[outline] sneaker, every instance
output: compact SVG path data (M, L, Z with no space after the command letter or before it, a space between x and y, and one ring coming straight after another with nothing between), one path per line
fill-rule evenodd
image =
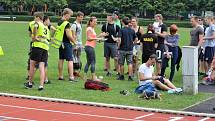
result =
M42 91L44 89L43 86L39 86L38 91Z
M131 93L127 90L124 90L120 91L120 93L121 94L126 96L130 94Z
M112 74L109 72L107 72L106 76L110 77Z
M27 83L24 83L24 87L27 89L34 87L33 86L33 84L29 82L25 82Z
M51 81L50 80L46 80L45 79L44 84L51 84Z
M168 90L168 93L171 94L175 94L182 93L184 91L180 88L175 88L177 89L172 89Z
M124 80L124 75L120 75L117 79L118 80Z
M128 78L128 81L133 81L133 79L130 75Z
M71 82L77 82L77 79L76 81L74 77L70 77L69 80Z
M64 80L64 78L60 77L59 76L58 80Z

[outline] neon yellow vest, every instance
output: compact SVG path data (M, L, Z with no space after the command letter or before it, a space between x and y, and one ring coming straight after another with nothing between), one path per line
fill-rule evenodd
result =
M31 30L32 35L30 36L33 36L33 33L35 21L31 21L30 23L29 21L29 26Z
M45 33L47 33L46 37L49 42L51 38L51 34L49 29L48 26L45 26Z
M38 21L39 28L38 26L37 35L36 35L39 39L40 37L39 41L34 42L32 43L32 47L36 47L41 48L48 51L49 49L49 43L47 39L47 30L45 29L45 25L43 23L39 22Z
M66 25L70 22L66 21L65 21L59 26L57 26L56 31L53 38L51 40L51 46L53 46L53 47L58 49L58 47L59 49L63 41L63 38Z

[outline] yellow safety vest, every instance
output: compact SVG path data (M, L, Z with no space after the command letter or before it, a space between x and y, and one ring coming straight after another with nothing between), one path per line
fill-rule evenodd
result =
M61 45L62 45L64 33L66 25L70 22L67 21L64 21L61 25L57 26L56 31L53 38L51 38L51 42L50 45L53 46L53 47L58 49L58 47L59 49Z
M45 26L45 32L47 32L47 33L46 37L49 42L51 38L51 33L48 27L49 26Z
M0 56L3 56L4 54L2 47L0 45Z
M29 21L29 26L31 30L31 34L32 32L31 36L33 36L33 33L35 21L31 21L30 23Z
M41 48L48 51L49 49L49 43L47 39L47 35L48 33L44 24L40 22L38 22L39 28L38 26L37 35L36 35L39 39L39 41L36 41L32 43L32 47L36 47Z

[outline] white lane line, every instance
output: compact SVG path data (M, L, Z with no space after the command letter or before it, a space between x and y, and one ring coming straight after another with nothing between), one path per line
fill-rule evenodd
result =
M210 119L211 118L208 117L204 118L200 120L197 121L205 121Z
M3 120L10 120L11 119L25 121L38 121L36 120L26 119L13 117L4 116L0 116L0 118L5 118L0 120L2 121Z
M136 120L139 119L143 118L154 115L154 113L149 113L151 114L148 114L141 116L135 118Z
M76 115L87 116L94 117L105 118L112 119L123 120L132 121L135 119L122 118L118 117L114 117L101 115L88 114L82 113L70 112L60 111L52 110L44 109L36 108L24 107L20 106L8 105L0 104L0 106L7 107L17 108L22 109L34 110L39 111L50 112L54 113L69 114Z

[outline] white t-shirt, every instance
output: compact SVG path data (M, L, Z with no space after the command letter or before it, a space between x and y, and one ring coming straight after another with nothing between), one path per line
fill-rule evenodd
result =
M78 43L77 44L81 46L82 44L82 28L81 24L75 21L76 22L72 23L71 29L76 32L77 40Z
M141 64L143 65L140 65L138 72L144 74L144 77L147 78L152 77L153 76L154 68L153 66L147 67L145 63ZM139 86L144 85L149 82L152 82L152 80L146 80L144 81L139 81Z

